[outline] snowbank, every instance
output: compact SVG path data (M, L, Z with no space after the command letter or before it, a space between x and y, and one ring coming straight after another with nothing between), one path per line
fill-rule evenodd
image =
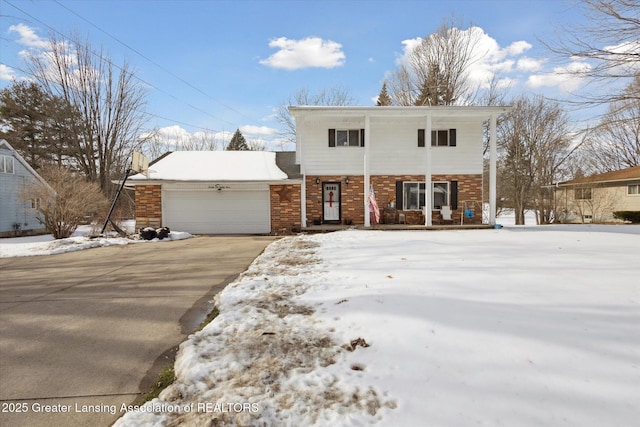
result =
M512 227L496 230L417 232L349 231L320 235L285 238L269 246L242 276L216 297L221 316L182 344L175 364L177 381L141 411L128 412L116 426L165 425L290 425L349 426L372 425L499 425L542 426L563 424L584 426L633 425L640 416L640 336L636 331L640 320L640 267L637 262L640 226L545 226L541 227Z

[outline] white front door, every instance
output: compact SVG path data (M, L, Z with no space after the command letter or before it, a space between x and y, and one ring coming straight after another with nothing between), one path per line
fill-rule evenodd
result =
M340 183L326 182L328 183L323 183L323 222L335 222L339 223L341 221L340 200L340 191L341 187Z

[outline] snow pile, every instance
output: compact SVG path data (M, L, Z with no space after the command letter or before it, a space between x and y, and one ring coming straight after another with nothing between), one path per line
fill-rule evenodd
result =
M63 239L55 239L50 235L35 236L14 238L6 238L0 239L0 258L49 255L57 254L107 246L120 245L126 245L132 243L155 242L162 241L158 238L148 241L117 237L105 237L93 238L87 237L91 230L89 226L81 228L71 237ZM183 232L177 232L171 231L167 240L180 240L192 237L191 233Z
M216 297L221 315L182 345L175 364L177 381L152 402L120 419L116 426L165 425L315 425L324 426L387 425L500 425L541 426L562 424L587 426L633 425L640 416L640 290L638 256L640 226L545 226L507 228L500 230L421 232L346 231L332 234L286 238L271 245L238 280Z

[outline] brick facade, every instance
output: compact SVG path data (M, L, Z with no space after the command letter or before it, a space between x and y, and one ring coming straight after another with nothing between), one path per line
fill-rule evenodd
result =
M301 188L300 184L288 184L286 185L270 185L270 192L271 230L271 234L279 235L295 233L300 231L301 227Z
M312 225L316 221L322 219L322 182L341 182L341 215L343 222L350 220L355 224L364 224L364 176L306 176L306 194L307 224ZM452 211L452 219L454 224L459 224L464 211L464 202L474 202L474 215L472 219L464 218L464 224L482 224L482 174L469 174L467 175L432 175L432 182L443 181L458 181L458 208ZM424 175L371 175L370 181L374 189L377 202L383 216L384 208L396 199L396 181L424 181ZM404 213L406 222L410 224L419 224L424 223L424 217L420 211L404 211L399 210L395 213ZM441 217L439 211L433 211L432 218L433 224L441 222ZM350 184L345 184L348 177Z
M135 186L135 206L136 228L151 227L158 228L162 226L162 196L161 185L143 185L139 184Z

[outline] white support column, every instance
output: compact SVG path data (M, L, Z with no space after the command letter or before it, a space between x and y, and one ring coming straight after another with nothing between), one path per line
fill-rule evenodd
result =
M302 138L299 131L296 129L296 143L299 150L300 156L300 172L302 176L301 191L301 205L300 209L301 215L301 228L307 228L306 195L306 177L305 162L303 158L304 153L302 143ZM298 126L295 127L298 128Z
M370 178L370 131L370 119L369 115L365 115L364 120L365 118L364 130L365 130L363 167L364 169L364 223L365 227L370 227L371 225L369 209Z
M431 114L426 115L425 132L425 148L426 152L425 165L425 226L432 226L432 189L431 191L432 183L432 148L431 144L432 122Z
M496 114L490 116L490 154L489 177L489 224L494 225L496 224L496 205L497 185L496 181L497 173L497 130L496 132L497 123Z

